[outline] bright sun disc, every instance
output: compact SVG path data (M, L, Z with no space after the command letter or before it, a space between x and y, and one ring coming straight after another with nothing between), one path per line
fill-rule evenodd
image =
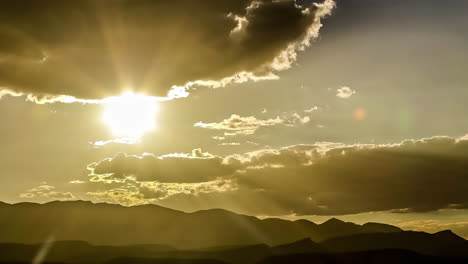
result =
M137 139L145 133L154 129L155 125L157 110L157 104L153 98L139 94L135 94L131 92L127 92L121 96L106 99L103 117L104 122L109 126L113 133L117 136Z

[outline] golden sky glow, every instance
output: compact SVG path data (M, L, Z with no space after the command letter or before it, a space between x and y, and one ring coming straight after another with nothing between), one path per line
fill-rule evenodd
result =
M305 218L322 221L334 216L354 222L383 222L414 227L416 222L427 230L446 229L447 223L456 227L468 239L468 211L468 117L468 74L468 33L468 1L454 0L389 1L363 0L300 0L268 1L258 0L142 1L122 0L44 1L24 0L20 6L13 1L0 1L0 114L0 147L0 202L44 202L54 200L88 200L133 205L150 203L185 211L220 208L248 215Z

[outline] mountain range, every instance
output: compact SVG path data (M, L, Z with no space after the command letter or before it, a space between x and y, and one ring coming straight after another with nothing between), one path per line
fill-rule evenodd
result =
M56 240L73 240L84 241L98 245L115 245L158 244L167 245L181 249L213 247L233 245L245 245L260 244L275 245L288 243L305 238L309 238L318 242L334 237L357 234L398 232L402 230L390 225L371 223L360 225L341 221L333 218L319 225L306 220L289 221L275 218L261 219L250 216L236 214L229 211L218 209L199 211L191 213L187 213L154 205L145 205L129 207L113 204L74 201L62 202L57 201L44 204L28 203L8 204L0 203L0 242L33 244L43 242L51 236Z
M0 264L13 263L67 263L73 264L92 263L121 264L171 264L202 263L213 264L230 263L234 264L305 263L343 264L354 263L364 264L407 263L459 264L468 262L468 241L447 230L433 234L423 232L405 231L391 225L372 223L362 225L346 222L333 218L321 224L316 224L306 220L291 221L280 219L261 219L218 209L187 213L153 205L126 207L118 205L77 201L53 202L43 204L26 203L12 204L0 203Z

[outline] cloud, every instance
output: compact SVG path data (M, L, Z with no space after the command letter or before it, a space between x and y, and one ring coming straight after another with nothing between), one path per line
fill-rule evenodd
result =
M218 130L222 130L230 132L235 134L239 134L248 135L253 134L261 127L275 126L284 122L279 116L273 119L260 120L253 116L246 117L242 117L238 115L234 114L228 118L218 123L208 123L198 122L194 124L195 127L199 127L209 129Z
M468 208L468 177L466 164L468 164L468 140L448 137L434 137L420 140L406 140L397 144L358 144L350 145L335 143L318 143L310 145L296 145L278 149L267 149L236 155L230 155L223 158L196 150L198 154L175 155L163 157L147 156L140 157L121 155L105 160L93 165L93 178L113 173L114 178L121 179L126 175L132 174L138 183L159 184L154 190L171 190L168 194L151 202L178 209L189 210L220 207L244 213L260 215L340 215L379 211L410 212L428 212L446 208L457 209ZM177 191L193 188L205 183L204 192ZM216 181L224 183L224 188L214 188Z
M108 140L104 140L92 142L89 142L90 145L96 148L102 147L108 144L134 144L138 142L138 139L125 137L124 138L120 138Z
M314 106L308 109L304 110L305 113L312 113L319 110L319 107L318 106Z
M287 117L279 117L261 120L253 116L244 117L234 114L233 114L228 118L218 123L205 123L200 121L194 124L195 127L197 127L215 130L220 130L225 131L225 135L249 135L253 134L262 127L268 127L280 125L289 126L294 126L309 123L311 118L307 116L301 116L297 113L293 113L293 114Z
M74 195L72 193L68 192L60 192L54 191L56 187L46 184L48 183L44 183L40 185L32 188L23 193L19 193L19 197L25 199L43 200L41 201L48 200L71 200L75 199Z
M350 87L344 86L338 89L337 88L337 92L336 96L340 98L345 99L349 98L354 94L357 92L353 90Z
M4 97L5 96L11 96L15 97L22 96L22 93L18 93L8 89L2 89L0 86L0 99Z
M183 196L187 197L192 196L196 197L203 194L216 193L221 193L235 189L230 180L220 179L206 182L194 183L173 183L151 182L140 182L129 179L125 179L123 185L119 187L103 182L95 182L90 185L95 185L96 183L100 183L101 190L97 191L90 191L86 193L86 195L96 201L122 204L127 206L156 203L169 197L175 198L173 197ZM113 187L105 189L103 189L107 184Z
M144 204L148 204L149 202L148 200L144 199L144 195L140 194L137 188L129 188L129 185L124 188L117 188L104 191L88 192L86 194L94 199L95 201L104 202L116 203L128 206L140 205Z
M217 145L224 146L237 146L242 145L238 142L225 142Z
M277 79L275 72L290 68L297 58L297 51L310 46L310 40L317 37L321 25L321 19L329 15L335 3L331 0L299 6L293 1L241 0L203 0L199 1L183 0L166 1L160 0L102 0L65 1L43 0L39 6L35 0L25 0L19 5L11 1L3 1L0 6L0 86L16 94L28 94L34 101L53 100L57 96L66 101L73 98L96 99L119 95L123 89L132 88L139 92L158 97L186 97L188 87L200 85L218 87L234 82L238 83L250 80Z
M309 116L301 116L297 113L293 113L290 118L283 119L283 125L288 126L293 126L306 124L310 122L311 120Z
M128 178L133 178L138 181L152 181L172 183L192 183L209 181L221 176L232 174L235 170L231 165L223 163L223 158L205 153L198 149L189 154L174 154L157 157L151 154L145 154L141 156L128 155L124 153L119 153L112 158L108 158L92 164L88 166L94 181L122 181Z
M468 204L468 176L465 171L468 158L468 141L445 137L435 137L430 139L408 140L398 144L384 145L351 145L329 144L299 145L277 150L267 150L231 157L232 162L239 162L248 168L245 172L236 174L240 190L258 191L275 202L286 213L336 215L388 210L405 208L405 212L424 212L447 208L466 208Z

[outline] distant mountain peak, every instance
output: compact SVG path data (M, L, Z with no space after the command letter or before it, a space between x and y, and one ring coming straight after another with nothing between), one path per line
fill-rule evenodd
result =
M348 223L346 222L345 222L339 219L333 217L326 221L321 224L322 225L340 225Z
M438 238L450 240L462 240L464 241L465 239L457 235L450 230L444 230L433 234L433 236L434 236Z

